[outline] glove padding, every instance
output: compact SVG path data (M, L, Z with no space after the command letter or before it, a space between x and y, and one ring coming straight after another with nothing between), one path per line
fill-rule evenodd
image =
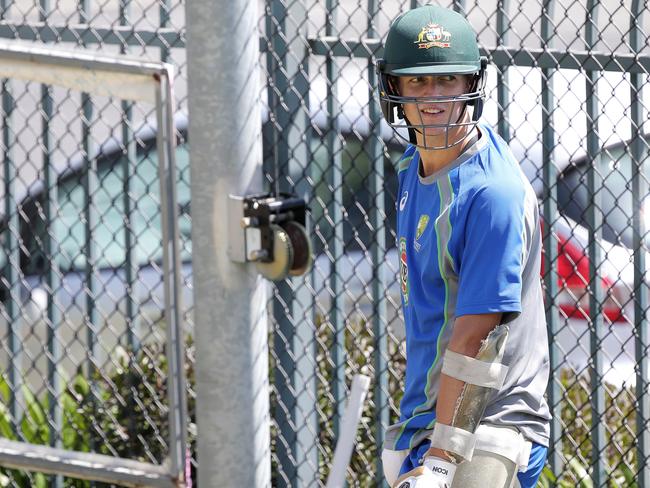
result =
M456 469L456 465L452 463L436 457L426 457L422 466L417 468L400 477L393 486L395 488L451 488Z

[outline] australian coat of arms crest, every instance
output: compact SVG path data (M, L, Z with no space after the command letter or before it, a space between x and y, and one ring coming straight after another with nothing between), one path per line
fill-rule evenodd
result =
M444 27L438 24L429 23L424 27L422 29L418 35L418 39L414 42L418 45L419 49L427 49L433 47L437 47L446 48L450 47L451 33L445 30Z

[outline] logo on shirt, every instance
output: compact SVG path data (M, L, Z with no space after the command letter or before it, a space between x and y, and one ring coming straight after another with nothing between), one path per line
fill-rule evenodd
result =
M401 211L403 211L406 205L408 198L408 191L404 191L404 192L401 199L400 198L399 209Z
M416 235L414 243L414 248L419 252L421 248L421 244L418 241L423 234L426 229L430 219L428 215L422 214L419 219L416 230Z
M399 242L400 262L400 278L401 290L405 305L408 305L409 292L408 275L407 252L406 239L402 237Z

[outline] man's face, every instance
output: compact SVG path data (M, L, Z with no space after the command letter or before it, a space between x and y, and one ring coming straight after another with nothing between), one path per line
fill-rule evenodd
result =
M466 118L467 114L463 114L465 102L456 102L431 101L423 103L403 103L404 112L410 124L417 126L422 125L440 126L424 128L424 135L436 137L446 135L446 125L461 122L461 117ZM398 78L398 88L400 96L409 97L451 97L467 93L470 85L470 77L466 75L441 75L439 76L404 76Z

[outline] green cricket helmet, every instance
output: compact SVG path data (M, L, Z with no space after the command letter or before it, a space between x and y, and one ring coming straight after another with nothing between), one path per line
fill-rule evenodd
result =
M432 5L427 5L406 12L398 17L391 26L384 47L384 58L377 61L380 103L385 118L398 135L403 138L400 129L407 129L410 143L417 144L415 133L430 127L444 128L446 132L445 145L438 147L433 146L424 148L439 149L450 147L463 140L449 142L449 129L456 127L476 125L482 113L485 96L485 84L487 59L480 56L475 32L463 16L452 10ZM471 79L469 92L454 97L404 97L398 93L396 76L441 76L443 75L470 75ZM436 103L463 104L464 108L458 121L448 120L446 124L427 125L406 119L402 105L405 103ZM472 107L471 121L463 121L463 115L468 105Z

